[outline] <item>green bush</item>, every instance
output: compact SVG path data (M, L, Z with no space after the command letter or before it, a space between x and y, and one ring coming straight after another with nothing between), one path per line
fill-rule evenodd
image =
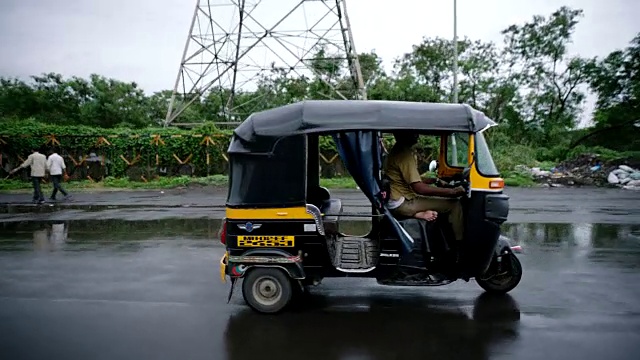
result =
M161 187L183 186L191 184L222 185L226 183L226 165L225 154L233 131L217 129L211 122L191 130L172 128L151 128L137 129L119 128L109 129L81 126L65 126L44 124L31 119L22 120L4 119L0 133L0 148L5 165L9 160L12 166L17 165L18 157L26 158L33 147L52 144L52 134L59 143L60 153L78 160L92 152L107 157L107 174L101 186L114 187ZM570 151L564 141L551 146L537 148L526 144L516 144L502 133L494 132L487 136L494 160L508 185L529 185L533 180L514 172L516 165L537 166L547 170L568 159L572 159L586 153L597 154L604 162L622 159L640 159L640 152L620 152L602 147L578 146ZM194 166L194 177L178 176L156 177L156 155L159 161L159 167L176 168L179 164L175 157L184 160L191 155L189 163ZM131 160L137 156L141 157L135 165L141 167L146 179L156 178L153 182L134 185L127 177L128 164L120 157ZM420 137L419 144L421 161L427 160L425 156L436 155L439 149L439 140L436 136ZM331 136L321 136L319 143L320 151L326 156L332 156L337 152ZM331 186L348 188L356 185L351 180L335 179ZM2 183L2 189L22 188L16 177ZM385 134L383 142L388 151L394 145L394 139L391 134ZM76 187L91 187L91 181L81 179L73 182ZM215 142L207 147L202 143L207 135ZM206 164L207 151L210 157L210 166ZM67 167L73 167L73 163L67 159ZM98 141L103 136L109 143Z
M601 146L589 147L582 145L578 145L568 153L568 158L574 158L582 154L596 154L600 160L607 162L622 159L640 159L640 151L632 151L622 152L614 150L609 149Z
M549 148L545 147L541 147L536 150L536 159L540 161L548 161L557 163L566 160L570 155L568 151L566 146L562 145L557 145Z
M160 167L174 167L180 164L176 158L184 161L191 155L189 163L194 165L196 175L219 174L224 172L225 162L223 155L227 149L232 131L219 130L209 123L192 130L172 128L147 128L134 130L125 128L106 129L83 126L64 126L45 124L30 119L21 121L4 121L0 135L0 150L15 162L11 165L17 165L18 157L27 158L33 147L48 146L58 146L62 155L68 155L77 161L93 152L108 159L107 167L109 176L118 178L124 176L129 165L122 158L131 161L139 156L139 160L134 165L152 169L156 169L156 155ZM206 135L214 142L206 146ZM205 162L209 152L210 166ZM67 159L67 165L72 166L73 162ZM107 141L98 141L102 138Z
M506 172L503 176L506 186L518 187L531 186L535 184L534 178L530 175L517 173L518 172Z
M531 167L537 165L536 152L533 148L523 145L514 145L510 146L502 146L492 150L494 161L501 172L508 172L514 170L517 165L525 165Z

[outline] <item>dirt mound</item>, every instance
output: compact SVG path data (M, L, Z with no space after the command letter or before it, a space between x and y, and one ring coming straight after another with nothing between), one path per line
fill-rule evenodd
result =
M576 158L565 161L559 164L551 170L550 180L553 182L566 184L566 179L571 178L576 185L585 185L604 186L608 185L607 179L608 173L618 166L600 160L597 154L582 154Z
M583 154L575 158L564 161L549 170L543 170L539 168L530 168L519 166L519 171L530 173L537 182L551 186L592 186L634 188L633 183L629 187L628 182L634 180L638 175L638 168L640 168L640 159L628 159L602 160L598 154ZM624 172L621 168L627 169ZM616 176L615 180L611 175ZM630 180L622 180L628 178Z

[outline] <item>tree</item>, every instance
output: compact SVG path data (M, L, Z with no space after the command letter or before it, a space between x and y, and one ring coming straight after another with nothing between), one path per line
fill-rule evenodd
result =
M567 130L575 128L585 94L577 89L582 84L586 84L589 74L595 63L593 59L585 59L567 56L567 48L574 30L583 11L564 6L547 17L536 15L531 21L521 25L512 25L502 31L506 46L504 52L508 76L515 84L519 90L514 101L517 105L519 117L509 119L512 125L537 134L533 141L551 141Z
M96 74L92 74L88 85L87 94L82 107L82 116L85 120L87 124L97 126L110 128L120 126L137 128L149 125L151 124L147 110L147 100L143 91L139 88L135 82L130 83L126 83L113 79L108 79Z
M374 50L369 53L362 53L358 55L358 58L361 69L364 84L366 88L374 84L381 79L386 78L387 75L382 67L382 60L375 52Z
M449 94L451 94L453 55L453 47L451 41L441 38L430 39L425 37L420 45L414 45L412 51L403 55L402 57L396 60L395 68L398 74L398 78L403 79L405 84L410 80L429 90L423 92L425 96L422 101L438 102L443 101L448 101Z
M2 78L0 81L0 118L8 118L12 117L19 118L28 118L37 113L37 101L33 90L26 82L16 79L8 79Z
M615 149L626 150L640 150L640 128L634 125L640 120L640 32L632 40L626 49L614 51L606 57L598 62L590 74L590 85L597 95L597 100L594 112L595 128L592 132L574 142L574 146L588 139L592 140L598 138L600 143Z
M18 80L1 79L0 84L0 115L4 117L12 116L27 117L33 117L42 122L57 124L63 124L90 125L104 127L126 126L133 127L143 127L152 123L146 96L136 83L125 83L117 80L105 78L95 74L91 75L89 81L74 77L66 81L60 74L49 73L41 76L33 76L31 85Z

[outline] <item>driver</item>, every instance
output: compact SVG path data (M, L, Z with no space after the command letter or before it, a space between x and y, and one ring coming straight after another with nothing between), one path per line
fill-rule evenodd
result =
M438 213L449 213L449 221L452 226L457 241L462 241L464 232L463 223L463 215L461 203L455 198L465 193L464 187L442 188L430 186L438 180L430 178L423 180L419 174L414 146L417 142L419 134L409 131L394 132L396 143L389 152L384 165L384 170L390 181L391 192L388 207L392 214L423 219L430 221L435 219Z

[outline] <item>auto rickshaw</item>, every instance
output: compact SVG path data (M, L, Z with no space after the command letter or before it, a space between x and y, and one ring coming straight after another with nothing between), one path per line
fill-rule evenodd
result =
M500 227L508 218L509 197L503 193L504 183L493 161L483 133L497 124L482 113L465 104L456 104L361 100L314 100L295 103L252 114L235 129L227 152L229 161L229 183L225 217L222 223L220 239L227 249L220 261L220 275L223 282L230 278L229 300L237 280L242 279L242 294L247 304L259 313L277 313L311 285L318 285L324 277L356 277L375 278L379 284L395 286L438 286L473 279L488 293L507 293L517 286L522 277L522 266L515 254L522 249L501 234ZM439 186L463 187L466 194L460 197L464 216L464 241L456 241L446 215L440 213L435 221L395 217L388 208L389 184L382 167L384 153L383 134L407 129L423 135L440 137L440 149L437 161L432 161L429 168L437 173ZM364 237L344 234L340 228L340 218L363 215L344 213L342 201L319 183L319 137L332 135L342 163L371 204L371 230Z

